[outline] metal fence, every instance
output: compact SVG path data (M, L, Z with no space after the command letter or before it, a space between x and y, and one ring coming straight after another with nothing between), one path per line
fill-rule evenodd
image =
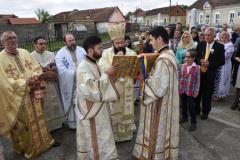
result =
M54 52L56 52L64 46L64 40L55 36L54 36L48 32L42 33L44 32L35 32L31 33L19 33L17 34L18 42L18 46L19 48L23 48L31 52L35 50L34 44L33 42L35 38L40 36L45 38L45 39L47 43L47 50ZM77 44L77 45L82 46L83 39L88 36L95 35L97 34L92 34L80 32L75 32L75 31L73 32L68 32L73 34L76 40ZM98 34L99 38L100 36L103 42L103 47L106 48L110 47L111 45L111 43L109 35L106 33L104 34ZM132 36L133 38L134 32L129 32L125 34ZM0 52L3 48L2 45L1 47L0 45ZM134 38L133 40L135 41Z
M23 48L29 51L30 52L34 50L35 50L33 40L37 37L39 36L44 37L47 43L47 50L54 52L58 51L61 48L65 45L63 39L56 38L55 36L52 36L49 32L44 34L40 33L24 34L18 34L18 46L19 48ZM84 37L89 36L91 35L86 33L85 33L71 32L74 36L77 42L77 45L81 45L84 38Z

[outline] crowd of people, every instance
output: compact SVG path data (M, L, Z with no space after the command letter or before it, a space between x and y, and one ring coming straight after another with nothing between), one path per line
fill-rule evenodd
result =
M182 25L178 22L174 31L167 27L165 28L168 32L170 40L169 41L169 46L174 52L176 57L176 61L178 65L179 85L179 93L181 97L181 103L182 115L179 123L184 123L188 121L188 113L191 119L191 124L189 128L190 132L196 130L196 115L201 114L201 119L204 120L208 118L208 115L211 110L211 103L212 99L217 101L226 97L229 96L231 85L236 88L236 97L231 109L233 110L240 109L238 105L240 95L238 83L240 79L237 79L239 75L238 67L239 63L240 35L240 26L235 26L233 32L231 33L227 30L228 28L227 24L223 24L222 30L216 33L215 29L210 27L202 26L202 27L199 33L195 27L191 28L189 32L182 30Z
M0 135L7 135L11 138L16 153L23 154L25 158L32 159L52 146L56 147L62 145L60 141L54 139L51 133L65 124L70 130L76 130L77 150L77 156L79 160L102 160L119 159L118 153L115 142L133 140L133 132L138 131L133 150L133 158L138 159L169 159L174 160L178 159L179 131L179 125L190 121L189 131L195 131L197 127L197 115L201 115L201 120L206 120L211 110L212 99L217 100L228 97L231 83L236 89L236 97L231 109L237 110L240 96L240 73L238 69L240 61L240 27L234 27L234 33L227 32L227 26L223 25L223 30L216 34L214 28L208 27L202 27L200 33L193 27L190 32L182 30L182 26L180 22L172 32L170 28L156 27L140 36L143 43L141 51L150 54L155 52L158 56L149 75L145 78L141 72L135 77L116 77L120 64L112 64L113 56L137 56L136 52L132 50L132 44L129 36L125 36L125 25L118 23L109 24L108 32L112 42L112 47L103 50L102 39L97 36L91 36L84 39L83 47L77 46L75 38L72 34L68 33L63 37L65 45L55 54L46 50L46 41L44 37L36 37L34 41L35 50L31 54L26 50L17 48L17 34L12 31L7 31L1 34L1 42L4 48L0 53L0 97L1 101L0 114ZM138 129L135 124L134 117L134 104L135 99L140 100L140 117ZM133 90L142 83L140 95ZM179 118L179 109L181 109L181 118Z

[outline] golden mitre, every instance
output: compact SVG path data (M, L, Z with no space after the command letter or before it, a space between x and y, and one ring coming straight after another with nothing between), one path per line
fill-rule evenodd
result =
M122 39L124 39L125 33L125 23L109 23L108 31L109 37L110 35L111 40Z

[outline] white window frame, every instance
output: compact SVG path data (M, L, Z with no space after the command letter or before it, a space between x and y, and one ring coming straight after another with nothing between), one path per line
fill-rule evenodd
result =
M147 20L147 24L149 27L150 24L150 20L148 18Z
M215 14L215 22L214 20L215 24L220 24L220 14L221 13L217 12ZM218 18L217 20L217 16L218 14Z
M205 17L205 23L208 25L210 25L210 15L206 14ZM208 19L208 23L207 22ZM208 18L207 17L208 15Z
M235 11L231 11L229 12L229 24L233 24L234 18L235 18ZM233 14L233 17L231 18L231 15ZM232 20L231 20L232 19Z
M204 23L203 20L204 22L204 17L203 13L200 13L199 16L199 24L204 24ZM201 17L202 17L202 18L201 19Z
M191 13L188 17L188 23L190 26L191 17Z

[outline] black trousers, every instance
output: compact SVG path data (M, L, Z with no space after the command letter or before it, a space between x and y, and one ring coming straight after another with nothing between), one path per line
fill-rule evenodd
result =
M181 95L182 107L182 118L186 120L188 119L188 112L189 112L191 120L192 125L193 124L196 124L196 113L195 98L192 96L188 96L184 93L185 94Z
M200 105L202 101L202 114L208 115L211 110L211 106L212 96L214 91L215 79L215 75L210 76L205 74L201 74L201 78L200 87L199 93L195 100L196 107L196 111L198 115L199 113L200 115L201 109Z

